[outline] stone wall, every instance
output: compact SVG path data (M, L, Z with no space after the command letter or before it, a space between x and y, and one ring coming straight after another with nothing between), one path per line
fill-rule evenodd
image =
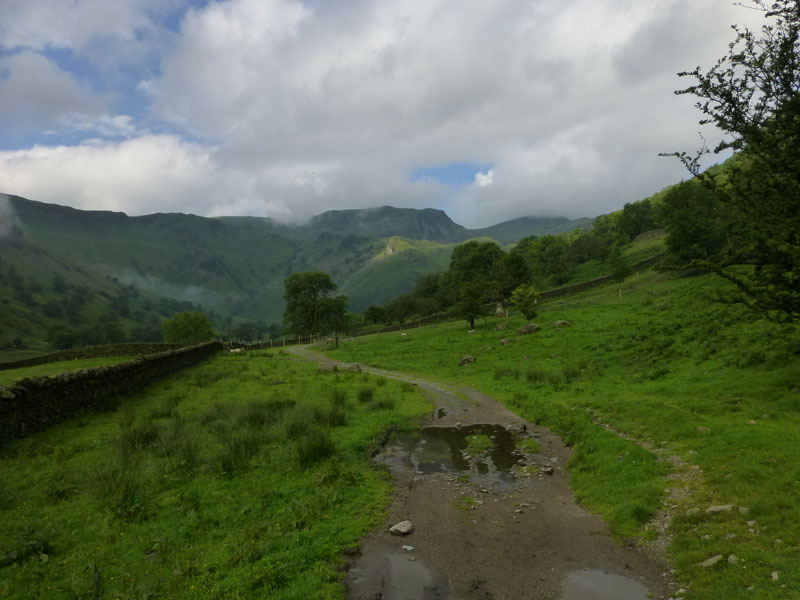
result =
M186 344L167 344L124 343L120 344L107 344L59 351L10 362L0 363L0 371L20 368L61 361L114 356L139 356L151 354L182 348Z
M18 381L10 388L0 387L0 445L11 439L23 437L85 412L96 412L115 408L119 401L119 396L138 390L153 382L194 364L220 351L222 346L221 342L210 342L201 344L173 349L139 357L116 365L81 370L52 377L40 377Z

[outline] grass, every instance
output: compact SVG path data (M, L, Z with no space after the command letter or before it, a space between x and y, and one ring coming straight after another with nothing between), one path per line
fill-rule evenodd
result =
M648 270L625 281L620 298L616 284L542 303L537 322L543 330L528 336L511 335L525 320L512 314L504 331L494 331L501 319L479 320L477 333L468 334L464 323L440 324L407 332L401 353L390 335L370 336L347 342L329 355L342 360L408 372L442 381L469 384L501 400L519 415L552 428L574 449L569 466L572 487L580 503L603 515L619 536L652 537L648 522L662 506L675 513L669 554L677 569L677 577L689 590L685 598L714 600L792 598L800 587L800 564L795 558L800 541L800 349L798 328L765 321L740 308L711 302L712 295L725 291L725 284L713 276L675 278ZM670 462L656 459L674 454L704 474L685 499L669 500L664 496ZM716 554L735 554L741 561L704 570L696 564ZM711 517L705 513L705 507L731 502L737 510ZM475 355L476 362L458 367L460 356ZM570 320L570 327L554 327L555 320ZM690 508L700 508L700 516L685 517ZM771 581L772 571L779 572L779 582ZM499 342L512 336L508 346ZM598 424L611 424L611 432Z
M73 360L50 363L23 368L0 371L0 386L11 386L16 381L26 378L31 378L45 376L51 376L73 371L117 364L133 358L124 356L122 357L105 357L86 359Z
M267 351L219 356L128 398L119 410L77 419L7 446L0 458L0 597L19 598L210 598L343 599L342 550L357 545L364 534L382 520L390 489L389 478L368 460L377 441L390 426L409 427L432 407L416 388L365 374L318 372L315 365L285 361ZM375 390L364 402L353 400L361 389Z

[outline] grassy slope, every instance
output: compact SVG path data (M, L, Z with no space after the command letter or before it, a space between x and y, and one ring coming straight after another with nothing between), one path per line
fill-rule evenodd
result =
M343 598L340 569L343 549L356 545L365 532L380 522L390 486L387 478L369 464L368 450L392 423L404 427L431 408L413 386L360 374L319 372L314 365L293 361L278 353L263 352L240 355L222 355L127 399L118 412L82 417L11 445L0 458L0 596L15 598L149 598Z
M708 302L709 291L725 289L713 276L671 279L650 271L625 283L621 299L615 284L544 304L536 321L544 328L531 336L517 337L514 329L524 324L522 319L511 317L508 331L493 331L500 321L492 318L469 335L461 322L410 331L408 335L388 334L357 339L331 353L334 357L471 384L492 394L529 419L543 422L557 431L577 449L571 467L572 484L580 501L605 515L620 534L649 536L645 525L661 504L667 467L651 453L593 424L593 418L702 468L704 480L686 500L674 501L674 542L670 550L681 580L691 587L686 599L791 598L800 587L800 565L796 560L800 531L800 341L797 330L758 320L738 309ZM729 503L750 508L748 513L686 516L687 509ZM717 553L741 558L734 566L725 560L710 570L694 565ZM458 359L469 353L478 361L458 368ZM552 324L562 318L573 324L560 329ZM771 572L779 572L779 582L771 581Z
M13 382L21 379L53 375L102 366L114 365L129 359L132 357L117 356L119 357L105 357L75 360L56 362L16 369L12 369L0 371L0 386L10 386Z

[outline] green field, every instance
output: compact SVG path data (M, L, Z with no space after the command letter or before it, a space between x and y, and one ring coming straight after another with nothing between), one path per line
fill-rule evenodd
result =
M0 371L0 386L10 386L13 382L26 378L30 378L44 376L51 376L63 373L103 366L113 365L133 358L128 356L117 356L115 357L104 357L64 361L49 363L16 369L12 369Z
M416 373L447 382L463 382L495 396L519 414L551 427L575 448L570 481L580 502L603 514L620 535L653 538L649 520L663 507L673 513L674 542L669 551L681 582L689 588L686 599L795 598L800 587L800 562L796 561L800 532L800 337L796 328L765 321L739 307L710 302L711 295L726 293L725 285L713 276L673 278L649 271L624 283L621 298L616 284L544 303L536 320L542 331L521 337L514 330L525 323L521 317L483 319L475 333L468 333L463 322L361 338L346 343L329 354L338 359ZM665 495L672 466L669 456L679 457L692 477L686 495L673 500ZM726 559L710 569L695 565L719 553ZM707 515L705 508L733 503L733 510ZM476 362L458 367L460 357L474 355ZM610 424L631 442L595 424ZM570 321L570 326L556 327L557 320Z
M391 487L387 475L371 466L370 453L389 426L409 427L432 408L414 386L363 374L318 372L315 365L292 360L282 353L256 352L239 355L221 355L128 398L116 412L84 416L8 446L0 457L0 598L342 598L343 549L356 546L363 535L381 521Z

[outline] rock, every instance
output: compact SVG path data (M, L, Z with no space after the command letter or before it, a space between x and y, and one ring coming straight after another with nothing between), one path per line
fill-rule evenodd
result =
M546 466L543 470L542 472L547 475L551 475L551 477L554 473L554 470L552 466Z
M518 335L525 335L533 333L538 331L542 328L539 325L530 323L517 330Z
M566 327L571 326L571 322L567 320L558 320L554 322L554 326L557 327Z
M410 552L414 551L414 547L409 545L405 545L401 546L402 550L409 552Z
M477 332L477 330L473 329L468 331L469 334L476 334Z
M390 527L389 532L394 535L407 535L413 532L414 528L412 522L408 520L404 520Z
M772 581L776 581L776 583L779 579L779 574L776 570L771 573L771 577Z
M710 433L710 428L702 426L698 426L696 429L697 433L701 434L702 435L706 435Z
M688 517L696 516L700 514L700 509L696 507L687 510L685 514Z
M756 520L748 520L747 523L748 527L754 527L756 524Z
M736 555L732 554L728 556L727 562L732 565L738 563L739 559Z
M728 504L726 505L722 505L714 506L707 508L705 512L708 514L715 514L725 512L731 512L735 506L732 504Z
M468 355L461 358L458 364L460 366L462 366L466 364L472 363L476 361L476 358L472 356Z
M707 568L711 567L715 565L723 559L723 555L719 554L711 557L697 564L697 566L704 567L702 568Z
M508 338L504 338L500 341L501 345L506 346L509 344L510 340Z
M749 508L743 506L738 509L740 514L745 515L749 513Z
M501 324L497 324L494 329L496 331L502 331L507 329L507 324L505 323L499 323Z

